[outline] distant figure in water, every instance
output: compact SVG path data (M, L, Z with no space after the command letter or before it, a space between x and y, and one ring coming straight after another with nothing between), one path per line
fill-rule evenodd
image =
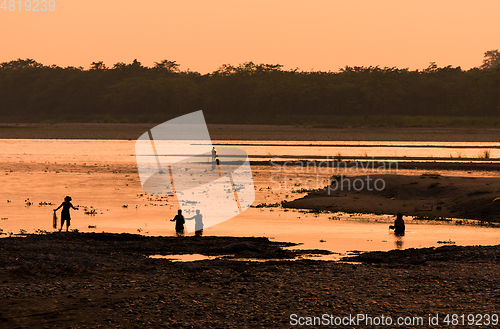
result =
M405 231L405 224L403 219L403 215L400 213L398 213L397 216L396 220L394 221L394 225L392 225L391 224L390 229L394 229L395 234L398 235L404 235Z
M66 229L67 233L69 231L70 221L71 221L69 209L72 208L76 210L79 208L75 208L71 203L72 198L69 196L64 197L64 201L58 208L54 209L54 213L55 212L62 207L63 208L61 212L61 227L58 232L61 232L65 222L66 222Z
M190 220L194 219L195 221L195 235L198 236L202 236L203 232L203 217L200 213L200 210L196 210L196 215L192 217L188 218L186 218L186 220Z
M212 170L214 170L216 166L217 160L218 162L216 151L214 147L213 146L211 153L212 151Z
M176 223L175 228L177 236L183 236L184 234L184 226L185 220L183 215L182 214L182 210L178 210L178 214L172 219L169 221L175 221Z

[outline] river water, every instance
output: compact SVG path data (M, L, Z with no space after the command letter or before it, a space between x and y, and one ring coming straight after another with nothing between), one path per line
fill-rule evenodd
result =
M175 196L151 196L143 192L138 174L133 140L41 140L3 139L0 143L0 161L2 168L0 175L0 229L5 233L35 232L39 230L52 231L52 209L57 207L66 195L73 197L73 204L81 209L73 211L71 228L84 232L140 233L147 235L174 235L174 225L168 220L173 218L178 208ZM296 248L313 249L326 249L336 253L323 259L337 259L353 250L365 251L438 246L444 242L462 245L490 245L499 243L500 230L475 226L460 226L448 223L432 223L416 221L406 217L407 231L404 237L396 237L387 227L395 219L390 215L317 214L293 210L266 208L250 208L241 214L221 224L205 229L204 235L229 236L265 236L276 240L302 243ZM326 157L375 157L380 158L431 157L449 161L451 155L456 162L464 158L472 158L478 161L497 161L500 157L500 143L481 143L337 142L297 142L213 141L217 148L236 145L248 153L252 161L270 159L277 156L283 159L320 159ZM256 194L255 204L279 202L284 199L290 200L306 195L292 190L273 191L270 187L270 172L274 166L252 165ZM490 159L479 158L486 149ZM417 175L422 172L408 172Z

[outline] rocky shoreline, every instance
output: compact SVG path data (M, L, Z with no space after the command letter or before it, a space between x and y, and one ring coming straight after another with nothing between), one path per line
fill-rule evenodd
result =
M396 317L438 315L441 320L448 314L498 314L500 302L500 246L469 247L447 246L439 248L413 249L398 251L364 253L345 260L350 263L307 260L292 260L298 253L285 249L290 243L272 242L264 238L212 237L195 238L151 237L126 234L62 234L33 235L0 239L0 327L5 328L276 328L290 327L292 313L300 317L329 315L344 316L360 314ZM229 256L224 258L186 263L148 257L155 254L181 254L186 253ZM363 323L344 327L366 327ZM298 251L302 254L322 251Z

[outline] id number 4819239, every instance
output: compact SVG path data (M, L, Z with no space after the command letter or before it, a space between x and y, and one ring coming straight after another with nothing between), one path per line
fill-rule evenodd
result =
M56 3L55 0L3 0L3 1L0 7L0 10L8 11L12 12L17 11L30 11L35 12L42 11L40 12L50 11L54 11L56 7Z

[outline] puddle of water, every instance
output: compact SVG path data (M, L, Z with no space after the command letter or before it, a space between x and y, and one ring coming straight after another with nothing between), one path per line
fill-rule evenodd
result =
M200 254L174 254L170 255L150 255L149 258L158 259L165 259L170 260L174 262L189 262L206 260L210 260L218 258L220 256L207 256Z
M340 256L330 255L302 255L295 258L287 259L271 259L249 258L227 258L223 255L217 256L207 256L200 254L174 254L170 255L151 255L147 257L157 259L163 259L170 260L174 262L188 262L208 260L224 259L228 259L232 261L253 262L283 261L290 261L303 259L326 260L338 260Z

